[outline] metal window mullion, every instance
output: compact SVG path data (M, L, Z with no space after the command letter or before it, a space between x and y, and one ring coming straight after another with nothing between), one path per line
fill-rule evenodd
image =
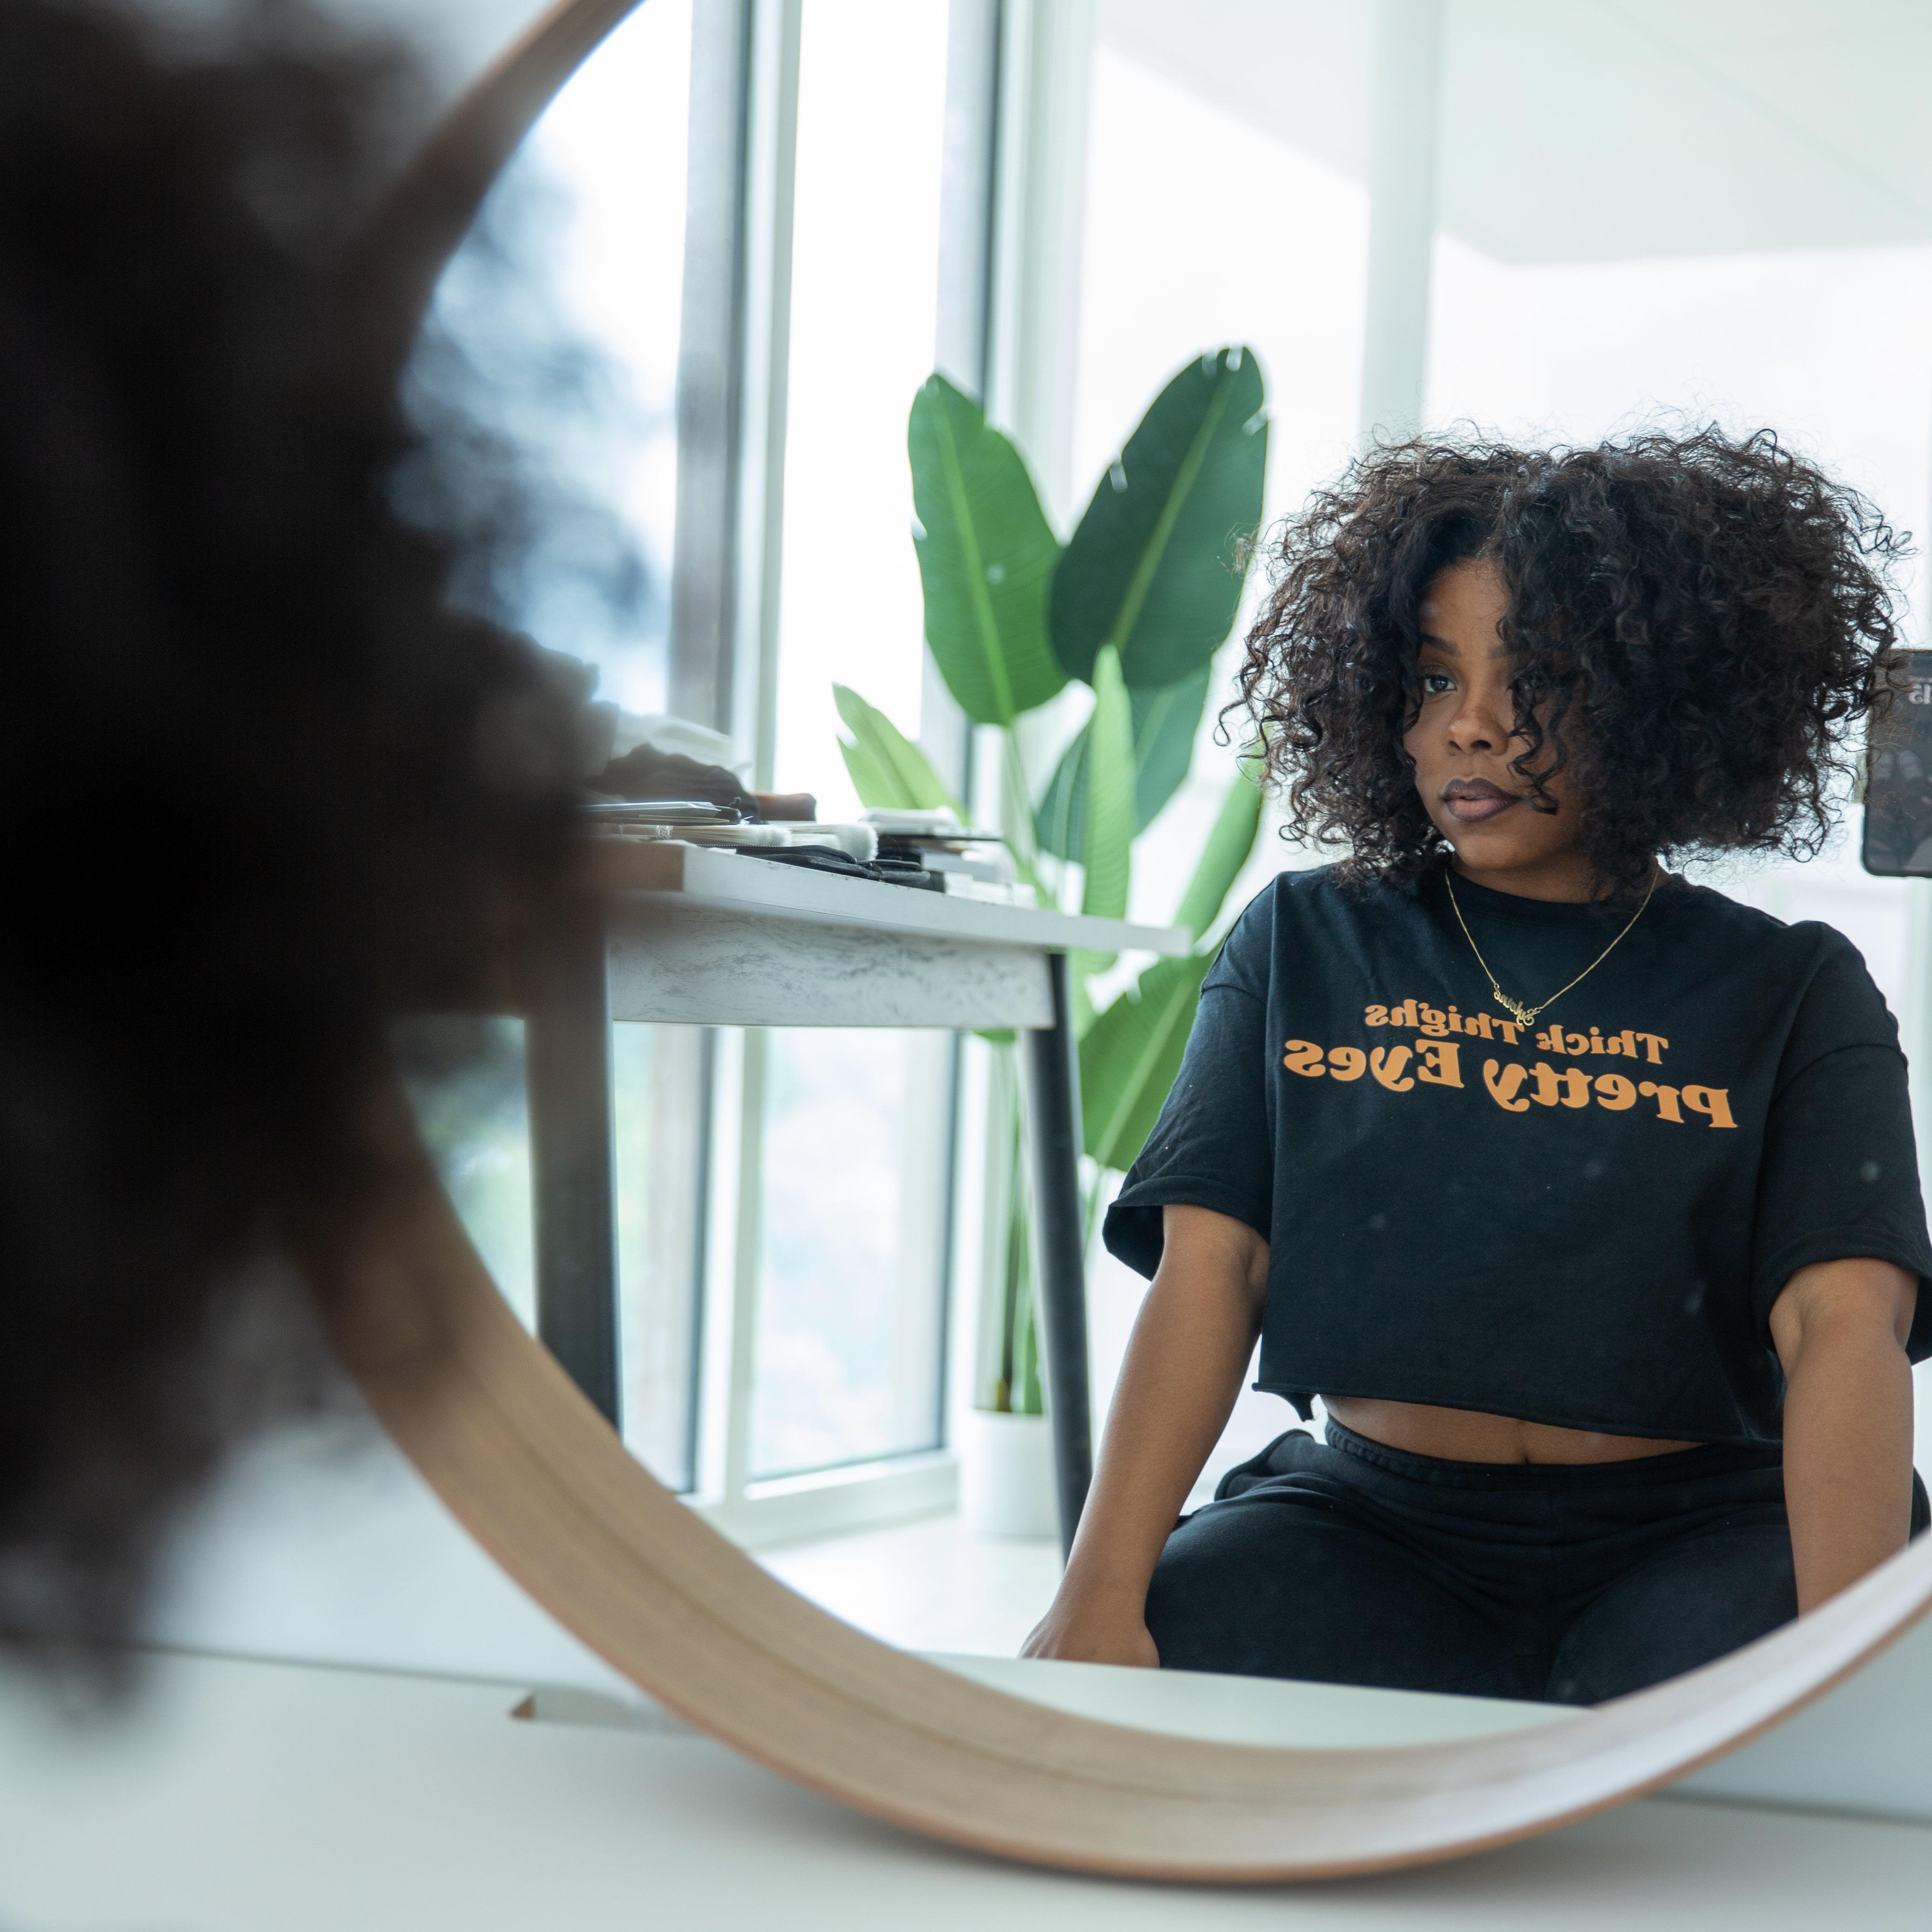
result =
M741 368L742 415L735 562L737 585L730 734L752 763L756 784L770 785L775 751L779 618L782 587L783 526L794 191L802 0L754 0L752 8L743 223L745 302Z
M720 724L752 765L755 784L770 784L776 736L776 675L782 564L793 217L802 0L747 0L745 18L745 119L737 222L741 292L736 363L737 413L729 565L732 582L728 676L719 678ZM770 1038L762 1029L745 1029L734 1054L720 1054L720 1081L730 1085L716 1173L730 1164L730 1198L709 1221L718 1244L712 1268L706 1437L716 1489L728 1509L740 1503L750 1478L761 1262L765 1088Z
M745 1028L740 1063L739 1158L731 1258L728 1354L722 1432L722 1494L728 1506L741 1503L752 1477L755 1388L763 1256L764 1130L770 1036L766 1028Z
M1004 69L1009 56L1010 0L950 0L934 364L943 374L985 402L989 398L995 300ZM935 1236L940 1273L936 1380L940 1440L952 1439L952 1417L970 1402L976 1349L958 1346L960 1284L978 1280L979 1228L964 1226L962 1210L970 1218L982 1176L967 1169L982 1160L980 1138L966 1123L977 1116L960 1037L956 1034L935 1106L943 1109L943 1178ZM977 760L974 730L951 695L928 652L923 659L920 740L941 775L973 812Z
M738 585L735 562L742 441L747 259L745 216L749 124L753 0L700 0L693 8L686 222L676 397L677 479L671 598L668 708L673 714L721 730L730 729Z

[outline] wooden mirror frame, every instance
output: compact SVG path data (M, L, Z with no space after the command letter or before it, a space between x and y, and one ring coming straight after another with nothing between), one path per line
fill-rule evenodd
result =
M508 1308L468 1240L397 1094L392 1098L404 1180L380 1241L350 1259L316 1259L310 1272L333 1345L385 1428L466 1530L532 1597L597 1654L692 1724L784 1776L882 1820L982 1851L1063 1868L1148 1878L1246 1881L1327 1877L1424 1862L1518 1840L1638 1796L1744 1743L1848 1676L1932 1608L1932 1537L1925 1538L1819 1610L1703 1668L1547 1726L1450 1744L1320 1750L1220 1744L1102 1723L995 1691L862 1636L776 1581L651 1477ZM427 298L500 170L552 97L638 0L562 0L458 103L392 196L370 242L376 259L406 264Z

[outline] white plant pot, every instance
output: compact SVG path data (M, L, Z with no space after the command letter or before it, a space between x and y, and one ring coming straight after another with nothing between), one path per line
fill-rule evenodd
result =
M989 1536L1051 1538L1058 1532L1052 1442L1046 1418L972 1410L966 1412L958 1442L962 1515L969 1531Z

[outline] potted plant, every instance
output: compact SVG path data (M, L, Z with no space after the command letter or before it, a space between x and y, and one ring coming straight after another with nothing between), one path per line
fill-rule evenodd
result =
M1234 346L1189 362L1163 388L1103 476L1064 545L1050 528L1022 454L971 399L935 374L915 397L908 430L927 644L948 688L970 720L1001 733L1000 828L1041 904L1114 919L1128 912L1134 843L1186 778L1208 693L1212 658L1231 630L1241 593L1247 546L1261 518L1268 429L1262 374L1251 351ZM1098 1010L1093 983L1115 964L1113 955L1082 954L1072 960L1090 1232L1106 1171L1124 1171L1137 1154L1175 1077L1228 893L1253 848L1261 796L1247 775L1238 772L1173 915L1196 941L1188 956L1159 960ZM997 1534L1052 1534L1052 1489L1030 1294L1033 1273L1010 1054L998 1070L994 1115L1007 1198L983 1316L974 1414L960 1432L965 1504L974 1526ZM854 691L835 686L846 765L862 802L869 807L964 811L918 748ZM1091 688L1092 709L1041 786L1030 773L1019 722L1058 700L1072 682Z

